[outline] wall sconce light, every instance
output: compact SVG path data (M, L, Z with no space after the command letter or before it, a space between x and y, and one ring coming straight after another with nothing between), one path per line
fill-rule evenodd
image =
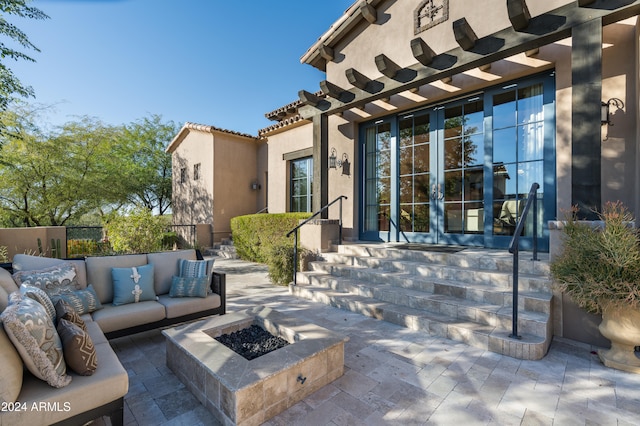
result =
M335 148L331 148L331 153L329 157L329 169L333 169L342 168L342 175L350 176L350 163L348 159L348 155L345 153L342 154L342 158L340 159L337 158L337 152Z
M331 150L331 153L329 157L329 168L332 169L336 169L337 158L336 155L337 151L333 147Z
M253 190L257 190L261 189L261 185L256 181L251 183L251 189Z
M610 105L614 105L618 109L624 109L624 102L617 98L612 98L605 102L601 102L601 125L605 125L613 126L610 120Z

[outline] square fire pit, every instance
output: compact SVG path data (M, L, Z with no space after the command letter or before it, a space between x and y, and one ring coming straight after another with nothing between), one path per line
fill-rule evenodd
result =
M349 338L318 326L292 317L262 306L241 312L231 313L165 330L167 365L204 406L223 424L256 425L263 423L327 384L342 376L344 369L344 344ZM246 328L252 325L258 325L272 334L288 341L289 345L249 361L213 338Z

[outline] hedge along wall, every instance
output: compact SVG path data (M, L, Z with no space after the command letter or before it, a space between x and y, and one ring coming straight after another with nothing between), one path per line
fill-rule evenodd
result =
M269 254L273 247L281 245L293 245L293 236L287 238L286 235L290 230L297 226L300 220L310 217L312 213L278 213L274 214L254 214L235 217L231 219L231 226L233 242L237 252L242 259L262 263L268 263Z

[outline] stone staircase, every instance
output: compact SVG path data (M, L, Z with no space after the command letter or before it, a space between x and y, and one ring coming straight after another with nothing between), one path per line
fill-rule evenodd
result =
M531 252L521 253L519 263L518 332L520 339L511 339L512 321L512 255L505 250L467 248L455 253L397 249L393 245L371 244L347 244L338 246L338 252L322 253L323 260L310 262L308 271L297 273L297 286L290 285L290 292L295 296L310 299L435 335L448 338L519 359L537 360L543 358L547 352L553 333L551 284L548 261L533 261ZM549 259L545 253L538 258Z
M213 248L206 250L206 255L213 256L218 256L223 258L232 259L239 259L239 256L237 255L236 250L231 239L223 239L220 244L215 244Z

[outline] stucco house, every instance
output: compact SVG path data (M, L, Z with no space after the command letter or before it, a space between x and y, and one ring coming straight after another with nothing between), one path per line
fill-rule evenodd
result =
M259 211L266 205L266 191L260 190L266 176L266 147L264 142L250 135L205 125L186 122L167 148L167 152L172 153L172 170L173 176L172 189L173 221L177 224L209 224L209 232L205 235L198 235L198 243L205 247L209 247L230 235L230 218Z
M258 137L234 135L247 146L246 179L236 187L248 194L243 214L268 206L269 212L316 211L341 195L348 197L343 206L344 238L356 241L397 241L503 249L510 243L516 221L533 183L540 183L537 195L541 207L537 217L529 219L522 238L522 247L531 247L534 219L537 223L540 249L551 251L549 222L562 219L566 210L577 204L581 216L590 220L605 201L620 200L636 214L640 213L640 167L638 97L640 69L640 0L550 0L546 1L498 0L471 2L452 0L358 0L302 55L301 62L323 71L327 77L315 88L302 88L297 101L266 114L275 124L259 131ZM228 162L202 165L235 180L235 174L217 168L238 169ZM210 220L220 206L217 200L210 212L197 218ZM337 218L337 204L324 213L324 217ZM256 192L247 188L255 179L262 187ZM175 196L184 198L185 191L174 185ZM174 212L179 212L180 201L174 203ZM182 129L190 134L202 130Z

